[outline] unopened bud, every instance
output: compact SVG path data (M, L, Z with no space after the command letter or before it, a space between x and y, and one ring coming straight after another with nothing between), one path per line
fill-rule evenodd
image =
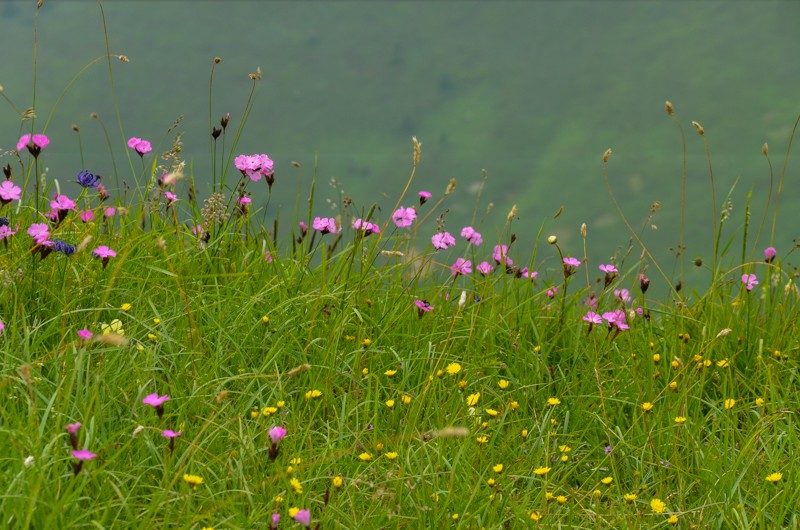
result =
M80 132L80 130L77 124L72 124L72 126L71 127L74 132Z
M671 102L670 101L666 101L665 104L665 108L668 115L673 116L674 114L674 108Z
M553 245L556 244L558 241L558 239L556 235L552 235L547 238L548 245L549 244Z
M581 236L585 239L587 235L587 227L586 223L584 223L581 225L580 232Z
M704 128L696 121L692 121L692 125L695 127L697 131L701 136L704 135Z
M764 143L761 150L763 155L767 156L768 154L769 149L767 143Z

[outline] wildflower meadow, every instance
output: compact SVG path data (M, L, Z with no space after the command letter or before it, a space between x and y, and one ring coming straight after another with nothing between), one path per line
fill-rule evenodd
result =
M48 151L75 145L75 131L50 130L47 117L60 110L29 105L5 98L19 113L19 123L2 123L4 181L0 182L0 479L0 526L11 529L122 528L238 529L259 528L798 528L800 485L794 457L800 449L798 293L794 242L774 238L781 194L797 193L788 152L773 164L768 145L761 147L770 184L770 202L734 211L716 186L706 130L667 101L664 113L685 147L707 155L709 227L682 227L675 240L683 243L687 229L714 232L708 259L691 261L678 244L670 262L653 258L645 231L618 206L612 149L597 153L597 177L608 185L607 204L627 226L617 247L600 256L586 253L593 226L570 226L584 244L564 246L549 230L560 222L557 212L521 212L512 204L477 203L469 225L448 219L448 204L466 200L455 180L422 180L415 175L425 162L424 138L410 138L404 184L365 205L339 196L332 212L314 169L271 157L268 143L257 153L239 149L262 70L241 77L252 89L243 111L214 107L213 74L221 60L210 57L209 175L197 175L182 154L181 134L167 123L158 139L125 129L124 119L108 127L109 149L119 153L114 174L100 174L89 156L82 167L49 167ZM271 194L306 176L311 192L298 194L294 210L275 208ZM94 68L107 68L115 106L114 71L129 59L108 49ZM707 271L707 285L688 285L685 274L693 266ZM501 227L482 222L492 208L509 211ZM686 170L674 183L686 187Z

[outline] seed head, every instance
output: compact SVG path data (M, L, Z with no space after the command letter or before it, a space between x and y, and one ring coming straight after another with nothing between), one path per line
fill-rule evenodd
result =
M581 236L585 239L587 235L587 227L586 223L582 223L580 230Z
M668 115L673 116L674 114L674 108L671 102L670 101L666 101L665 104L665 108Z
M767 156L768 154L768 149L769 151L768 144L766 143L764 143L761 150L763 155Z
M449 195L450 194L455 190L456 182L457 182L455 178L451 178L447 187L445 191L445 195Z
M123 55L119 55L118 58L121 62L127 63L129 62L129 58L127 56Z
M413 165L416 166L419 164L421 155L421 142L415 137L417 136L412 136L413 150Z
M221 62L221 58L217 56L213 58L213 60L215 64L219 64Z
M702 136L704 135L704 128L696 121L692 121L692 125L696 128L697 132Z
M610 148L606 150L603 156L603 162L606 163L609 159L612 153L612 151Z

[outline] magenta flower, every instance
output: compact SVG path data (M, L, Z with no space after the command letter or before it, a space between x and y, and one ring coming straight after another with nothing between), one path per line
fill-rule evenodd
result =
M35 135L26 134L21 136L17 144L17 151L21 152L23 148L27 147L28 150L36 159L40 153L50 142L47 136L43 134L33 134Z
M455 263L450 267L452 276L457 276L460 274L468 275L472 273L472 264L470 260L466 260L462 258L458 258Z
M77 334L80 338L84 340L88 340L92 338L93 335L92 332L87 329L82 329L77 332Z
M1 333L4 328L5 328L5 324L1 321L0 322L0 331Z
M161 418L163 414L164 410L163 404L170 399L169 395L160 396L159 397L157 393L153 393L146 396L142 401L143 404L149 405L155 408L158 417Z
M573 257L566 257L568 258L563 258L563 263L567 266L572 267L576 267L580 266L581 262L577 259Z
M341 228L336 225L336 220L333 218L326 218L316 217L312 223L312 227L316 230L320 231L323 235L330 233L334 234L340 232Z
M234 162L236 167L241 173L249 178L254 182L259 181L262 177L266 178L267 182L270 187L274 181L274 162L265 154L257 154L253 155L240 155L235 158Z
M71 453L73 457L80 461L88 461L92 460L97 457L97 455L85 449L80 450L72 450Z
M615 289L614 294L615 298L619 299L624 305L632 300L631 299L628 289Z
M557 294L558 290L557 286L554 286L546 291L546 295L550 298L552 298Z
M294 516L295 521L299 523L307 528L310 527L310 518L311 520L310 510L304 509L298 511Z
M613 274L618 272L617 268L612 264L608 264L606 265L602 264L599 266L599 270L607 274Z
M109 218L114 216L116 213L116 208L114 207L106 207L103 214L105 218Z
M277 444L285 437L287 433L286 429L279 426L275 426L270 429L268 433L273 444Z
M421 312L428 312L434 309L434 307L430 305L427 301L421 300L415 300L415 304Z
M5 205L14 200L19 200L21 196L21 188L17 186L10 180L4 180L0 185L0 202Z
M165 191L165 198L167 202L168 206L174 202L179 199L175 193L169 191Z
M423 190L419 192L419 201L420 205L423 205L427 200L431 198L431 193Z
M374 233L379 233L380 229L378 225L368 222L367 222L360 218L355 220L353 225L354 229L363 231L367 235Z
M626 323L626 315L624 311L620 309L618 309L612 312L607 312L603 313L602 318L607 321L610 330L611 329L615 328L619 330L625 330L630 328Z
M13 235L17 233L17 229L13 230L7 225L3 225L1 226L0 227L0 240L2 240Z
M741 279L745 286L748 291L751 291L755 286L759 284L759 283L755 274L744 274Z
M538 275L538 271L534 271L530 272L528 267L525 267L520 271L521 277L528 279L534 280Z
M598 324L598 325L603 323L601 316L596 313L592 311L590 311L581 319L587 322L591 325L594 324Z
M270 252L268 251L266 251L264 255L264 260L265 258L266 263L270 264L273 263L273 257L272 257Z
M94 221L95 217L94 212L91 210L85 210L80 213L80 218L82 222L86 223Z
M639 283L640 289L643 295L646 292L649 287L650 281L644 274L640 274L639 277Z
M128 147L135 150L141 157L152 150L150 142L136 137L131 137L127 143Z
M49 239L50 235L49 230L49 226L45 223L34 223L28 228L27 232L33 239L35 244L42 244Z
M486 276L492 273L494 269L491 264L490 264L486 261L482 261L476 268L477 272L478 272L484 276Z
M76 203L65 195L55 194L55 198L50 204L51 208L58 211L65 210L74 210L76 206Z
M81 427L81 422L75 422L77 423L67 424L65 427L70 439L70 443L73 449L73 450L77 450L78 444L78 433Z
M271 519L270 526L271 530L275 530L278 528L280 521L281 517L279 513L274 513L271 515Z
M106 267L111 257L116 257L116 252L107 246L103 245L98 247L93 250L93 255L97 257L102 259L103 269Z
M772 263L776 255L776 249L773 247L767 247L764 251L765 261L768 263ZM0 195L2 195L1 192Z
M476 231L471 226L467 226L462 229L460 236L464 238L471 244L475 246L479 246L482 242L482 238L481 234Z
M503 264L507 266L512 266L513 262L507 255L509 248L507 245L495 245L492 255L493 259L498 265Z
M398 228L402 228L407 227L412 225L417 216L416 210L412 207L405 208L401 207L393 213L392 218L393 221Z
M182 436L182 432L177 432L167 429L162 432L162 436L169 439L169 449L171 455L174 451L175 441L176 438Z
M248 205L252 202L251 198L246 196L242 196L238 201L240 205L244 206Z
M438 249L446 249L450 246L455 245L455 238L448 232L441 232L433 235L431 239L433 246Z

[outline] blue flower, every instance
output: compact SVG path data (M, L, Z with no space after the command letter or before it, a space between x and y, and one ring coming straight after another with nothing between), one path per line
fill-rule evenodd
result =
M100 177L95 175L90 172L86 170L80 170L77 175L77 180L78 184L85 188L96 188L100 181Z
M0 217L0 227L5 226L9 226L9 221L7 217Z
M60 252L68 256L70 256L76 252L76 247L62 240L58 239L52 240L53 244L53 251Z

